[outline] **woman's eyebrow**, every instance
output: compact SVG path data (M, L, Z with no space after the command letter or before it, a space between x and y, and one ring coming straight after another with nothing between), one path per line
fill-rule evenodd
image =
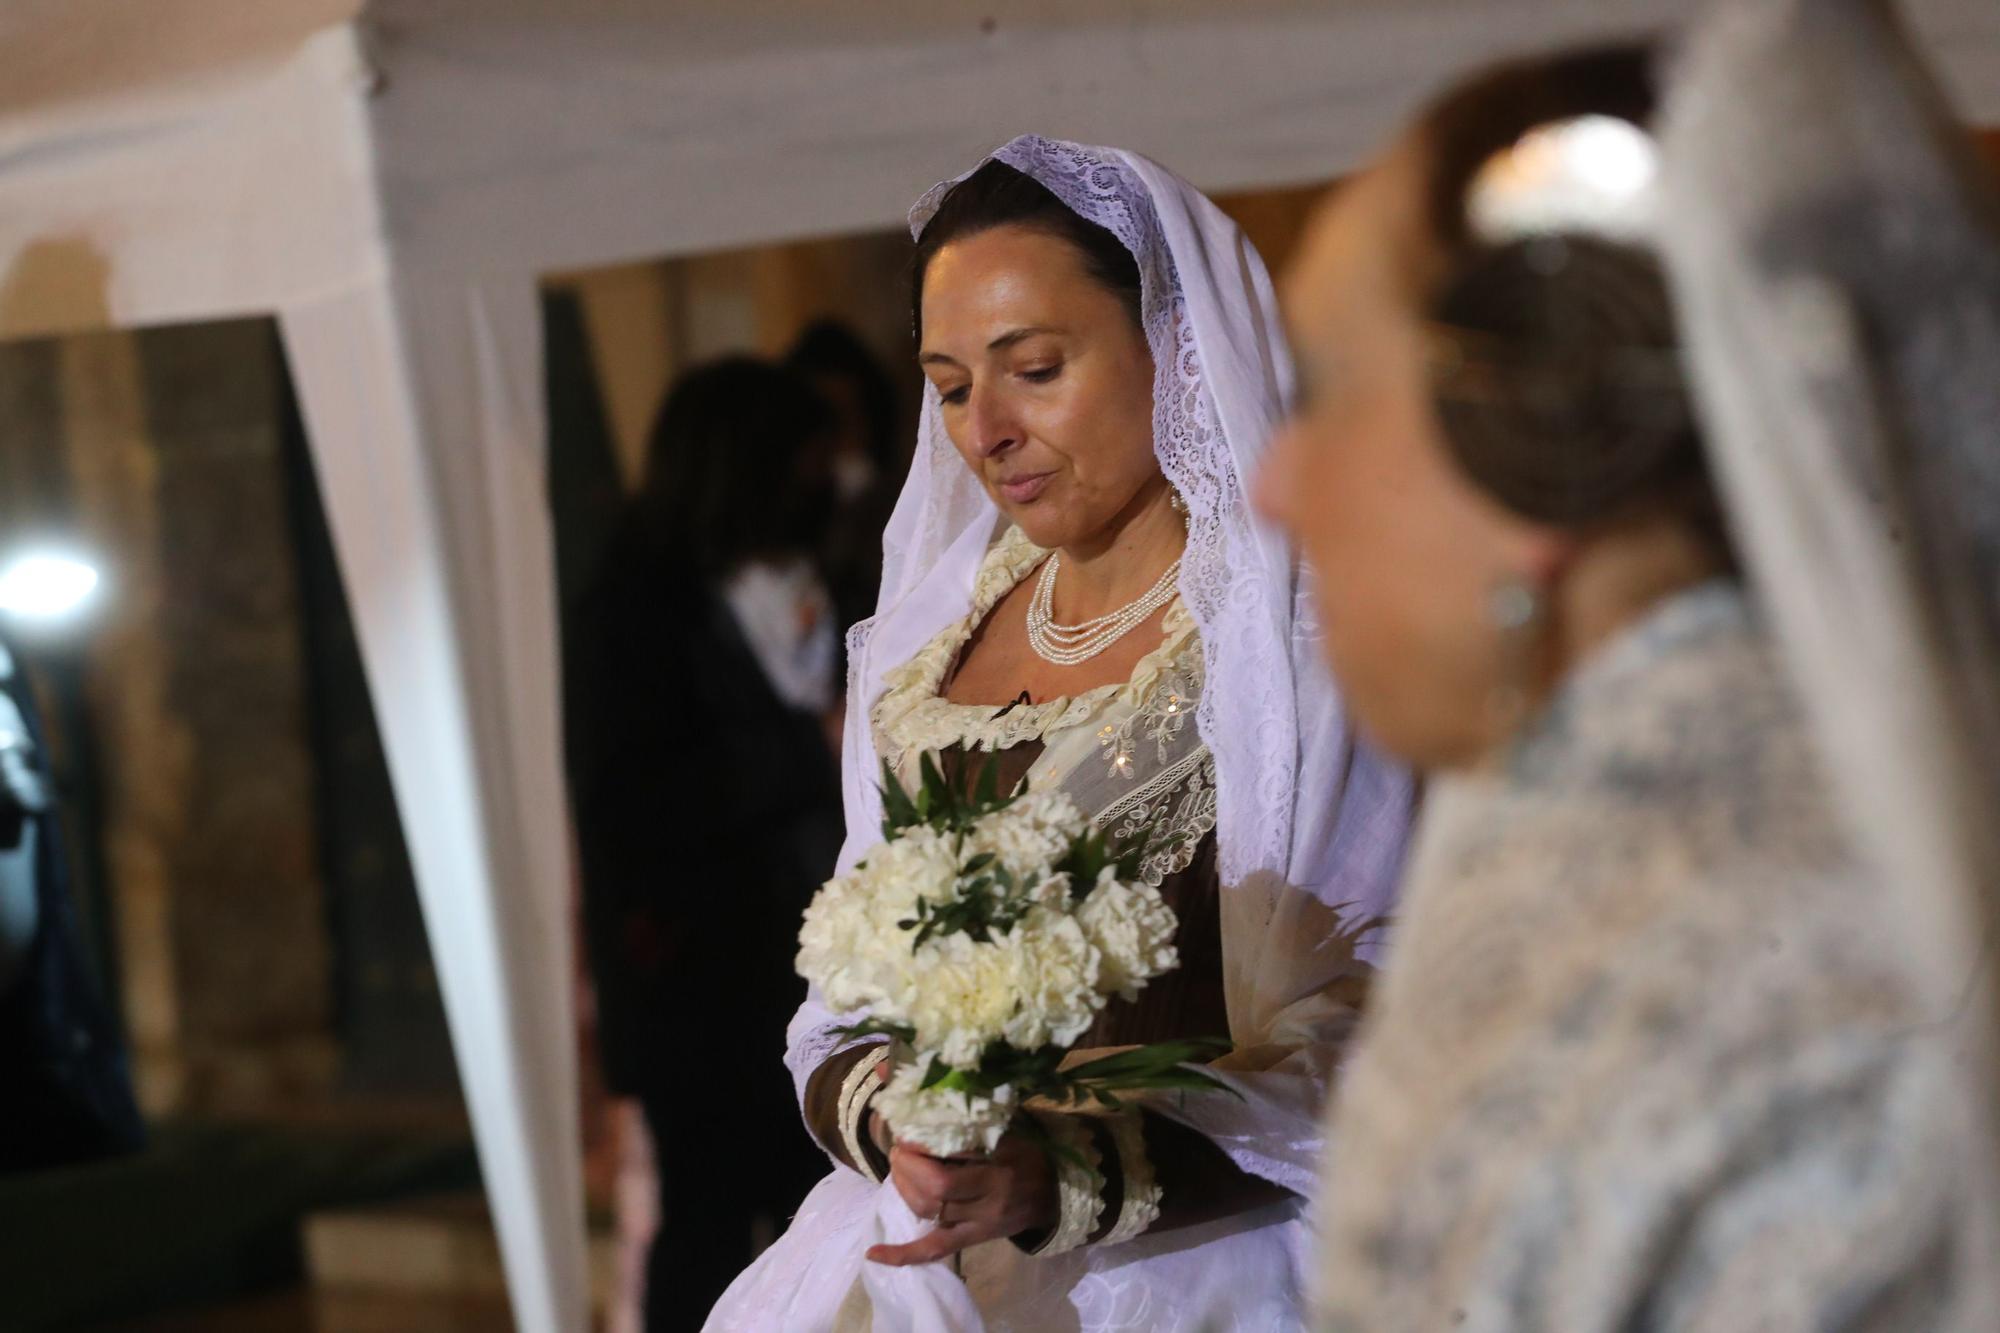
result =
M1052 326L1026 326L1007 331L994 339L987 345L986 351L1002 351L1034 336L1046 334L1057 334L1063 331ZM937 351L920 354L919 361L921 365L939 364L963 368L961 363L947 354Z
M1056 333L1061 331L1049 326L1028 326L1008 331L988 343L987 351L1003 350L1033 336Z

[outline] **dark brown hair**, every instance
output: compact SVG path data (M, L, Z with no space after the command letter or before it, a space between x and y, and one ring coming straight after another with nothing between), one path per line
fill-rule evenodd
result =
M1449 92L1420 119L1419 132L1427 163L1425 217L1445 264L1426 311L1434 329L1432 385L1448 446L1461 469L1501 504L1531 521L1576 528L1645 508L1664 508L1690 521L1728 561L1730 552L1678 353L1678 329L1664 272L1648 248L1597 236L1557 232L1493 245L1474 235L1467 213L1467 193L1485 163L1537 127L1585 116L1610 116L1645 127L1655 106L1652 52L1640 45L1574 52L1496 67Z
M834 429L832 413L801 373L755 358L735 354L689 369L674 383L651 427L645 476L628 518L656 544L672 546L703 575L719 578L751 558L813 551L833 504L829 483L810 466L811 454Z
M1110 231L1076 214L1041 183L998 160L988 162L950 188L916 242L911 271L912 326L919 344L922 337L921 310L924 282L930 262L945 245L1005 225L1026 227L1069 242L1078 251L1088 275L1123 302L1135 326L1142 329L1141 278L1136 258Z
M810 377L824 377L844 380L853 386L863 415L868 454L885 476L907 469L905 450L896 435L896 385L876 355L851 327L835 319L818 319L801 332L785 356L785 365Z

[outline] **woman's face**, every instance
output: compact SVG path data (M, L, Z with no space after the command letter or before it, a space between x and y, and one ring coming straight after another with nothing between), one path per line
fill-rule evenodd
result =
M1148 345L1120 298L1087 273L1081 253L1066 240L1033 229L1003 225L951 242L933 255L923 282L920 363L940 397L944 425L955 447L1004 514L1042 547L1072 548L1116 532L1124 519L1165 490L1152 445L1152 367Z
M1299 365L1301 398L1256 483L1258 507L1292 533L1315 569L1328 656L1361 728L1382 748L1421 768L1471 763L1499 740L1504 724L1492 702L1511 678L1502 637L1487 609L1495 589L1514 578L1541 584L1554 557L1550 537L1502 511L1460 474L1448 455L1430 399L1420 299L1436 280L1437 255L1415 238L1428 235L1420 204L1420 148L1408 144L1323 202L1285 284L1285 308Z

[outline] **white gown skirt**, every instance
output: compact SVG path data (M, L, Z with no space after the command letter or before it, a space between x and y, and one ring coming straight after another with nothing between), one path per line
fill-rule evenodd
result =
M895 1269L867 1262L862 1256L872 1244L905 1242L928 1230L890 1185L873 1186L857 1173L839 1167L810 1192L786 1233L729 1287L704 1325L712 1333L974 1333L1096 1333L1127 1329L1161 1333L1261 1333L1304 1328L1302 1262L1308 1249L1301 1201L1277 1205L1207 1224L1146 1236L1106 1249L1087 1247L1048 1259L1026 1256L1005 1240L978 1246L963 1255L963 1281L945 1263Z

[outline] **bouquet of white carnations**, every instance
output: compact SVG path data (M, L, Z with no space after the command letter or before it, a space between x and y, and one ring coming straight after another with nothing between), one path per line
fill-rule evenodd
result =
M911 795L884 765L885 841L849 872L824 884L806 911L796 966L836 1010L868 1012L849 1032L892 1037L892 1071L873 1103L898 1136L942 1157L992 1151L1028 1097L1119 1106L1119 1092L1150 1088L1222 1088L1218 1080L1186 1064L1226 1049L1227 1042L1196 1039L1132 1048L1064 1070L1060 1062L1114 995L1133 1000L1144 983L1178 966L1175 916L1160 894L1137 875L1146 843L1113 848L1061 791L999 795L995 765L988 762L972 792L960 793L925 754L919 790Z

